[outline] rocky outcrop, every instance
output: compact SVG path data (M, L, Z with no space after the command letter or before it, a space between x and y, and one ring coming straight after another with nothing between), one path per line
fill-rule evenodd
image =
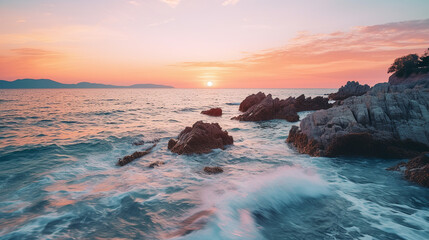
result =
M331 104L328 103L328 99L323 97L307 98L303 95L302 95L297 98L290 97L286 99L282 100L277 98L273 99L271 94L268 94L263 100L247 109L247 111L241 115L240 115L231 119L242 121L262 121L276 119L284 119L290 122L294 122L299 121L299 117L297 112L324 109L331 107ZM243 103L250 97L254 100L256 95L251 95L243 101ZM256 94L260 96L266 96L262 93Z
M212 108L212 109L200 112L202 113L200 114L204 114L206 115L218 117L218 116L222 116L222 109L220 108Z
M209 174L216 174L223 173L223 169L220 167L204 167L203 171L204 169L204 173L205 172Z
M410 76L404 77L399 77L395 75L397 74L392 74L389 78L389 79L388 83L392 85L405 84L413 83L419 81L425 80L429 80L429 73L424 73L426 74L411 74Z
M367 85L360 85L359 82L352 81L348 81L346 85L342 86L336 93L329 94L329 99L336 100L343 100L349 97L354 96L360 96L364 94L370 90L370 87Z
M239 111L244 112L245 112L251 107L259 103L266 98L266 95L264 93L260 92L256 93L258 94L254 94L250 95L244 99L241 103L239 107Z
M214 149L225 149L225 146L228 145L233 144L233 137L228 135L228 131L222 131L222 128L216 123L205 123L201 121L197 121L192 127L187 127L179 134L178 139L171 139L168 143L168 148L173 152L178 154L207 153Z
M136 159L140 158L150 153L157 144L157 142L150 147L143 151L137 151L130 155L128 155L118 160L117 165L122 166L123 166L135 160Z
M425 153L423 153L415 158L411 159L406 163L402 162L397 165L393 167L388 169L389 170L398 171L402 171L404 175L404 178L408 180L419 184L426 187L429 187L429 152Z
M297 148L299 152L309 154L313 156L337 156L344 155L393 158L413 157L424 151L429 151L429 81L421 81L410 84L392 85L387 83L377 84L367 94L357 97L351 97L344 100L342 104L326 110L317 111L309 115L300 122L300 129L293 127L290 131L287 141Z

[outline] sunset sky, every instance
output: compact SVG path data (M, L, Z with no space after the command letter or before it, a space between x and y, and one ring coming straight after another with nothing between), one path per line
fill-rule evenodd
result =
M123 85L142 83L166 84L181 88L193 88L206 87L207 82L213 82L213 87L222 88L296 88L339 87L349 80L354 80L371 85L388 80L387 69L395 58L410 53L423 53L429 46L429 0L293 0L72 0L0 0L0 80L14 80L20 78L47 78L66 83L90 82Z

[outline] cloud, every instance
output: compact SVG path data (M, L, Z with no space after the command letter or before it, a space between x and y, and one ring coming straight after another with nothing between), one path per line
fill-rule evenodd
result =
M233 5L237 4L240 0L226 0L221 4L224 6Z
M154 27L164 25L175 21L175 19L174 18L170 18L159 22L155 22L147 25L149 27Z
M175 7L179 4L181 0L159 0L161 1L169 5L169 6L174 8Z
M135 6L139 6L141 4L139 2L135 1L128 1L128 3Z
M114 32L108 29L99 26L79 25L69 25L67 26L48 28L31 29L30 31L22 33L6 33L0 34L0 44L8 45L27 44L36 44L40 43L45 44L49 44L61 42L82 42L90 40L98 40L108 38L125 38L122 34L118 32Z
M17 48L15 49L11 49L12 52L18 55L25 56L50 56L57 55L60 53L52 51L51 51L35 48Z
M391 23L371 26L361 26L352 28L348 31L319 34L314 34L306 32L301 32L287 44L283 47L246 54L242 59L226 62L188 62L182 65L183 67L202 72L209 68L217 68L230 71L229 79L241 79L254 86L264 86L263 83L277 80L280 87L335 87L349 80L357 80L370 84L386 81L388 76L386 71L395 58L411 53L421 53L429 47L429 19L421 20Z

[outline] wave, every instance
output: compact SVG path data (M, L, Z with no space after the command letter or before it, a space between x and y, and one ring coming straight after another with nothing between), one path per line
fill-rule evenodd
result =
M251 176L250 180L242 182L236 181L225 183L218 183L215 187L209 188L202 194L205 209L214 209L212 215L205 228L194 232L184 238L188 239L264 239L255 220L255 215L262 215L274 212L281 212L287 205L301 202L307 198L315 198L324 195L328 193L328 184L313 172L297 167L281 167L274 171L257 176ZM194 229L196 226L188 226L188 229ZM201 224L196 221L196 224Z

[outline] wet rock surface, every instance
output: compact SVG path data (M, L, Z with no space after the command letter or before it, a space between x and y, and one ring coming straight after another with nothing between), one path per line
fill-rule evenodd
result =
M422 152L429 150L429 82L422 82L405 85L391 85L387 83L377 84L365 95L345 99L342 104L326 110L317 111L309 115L301 121L300 128L293 127L290 131L287 141L297 148L299 152L309 154L313 156L358 156L396 158L413 157Z
M366 93L370 90L370 86L366 85L360 85L359 82L352 81L348 81L346 85L341 87L336 93L329 94L329 99L336 100L343 100L349 97L354 96L360 96Z
M151 164L147 167L152 168L153 168L161 166L165 164L165 162L161 161L157 161L150 163Z
M429 187L429 152L426 152L414 158L410 159L407 163L403 162L402 162L395 166L387 169L388 170L396 171L400 171L404 173L404 178L408 180L416 183L423 186L428 187Z
M200 114L204 114L206 115L218 117L218 116L222 116L222 109L220 108L212 108L212 109L200 112L202 113Z
M282 100L278 98L273 99L271 94L266 95L261 92L255 95L251 95L245 99L242 103L246 103L245 106L249 107L243 114L236 117L232 118L233 120L246 121L262 121L276 119L282 119L286 120L290 122L294 122L299 121L299 117L297 112L306 111L310 111L330 108L332 105L328 103L328 98L319 97L311 98L312 97L306 98L304 94L296 98L292 97ZM266 96L260 102L258 102L262 96ZM251 107L250 103L254 103Z
M168 143L168 149L175 153L180 154L189 154L196 153L198 154L211 152L212 149L225 149L225 146L233 144L233 137L228 135L228 131L222 131L222 128L216 123L205 123L201 121L197 121L192 127L187 127L179 134L178 139L171 139Z
M204 169L204 173L205 172L209 174L216 174L223 173L223 169L220 167L210 167L206 166L208 167L204 167L203 171Z
M130 155L128 155L118 160L117 165L122 166L123 166L131 162L148 154L154 149L157 144L157 142L150 147L143 151L137 151Z

